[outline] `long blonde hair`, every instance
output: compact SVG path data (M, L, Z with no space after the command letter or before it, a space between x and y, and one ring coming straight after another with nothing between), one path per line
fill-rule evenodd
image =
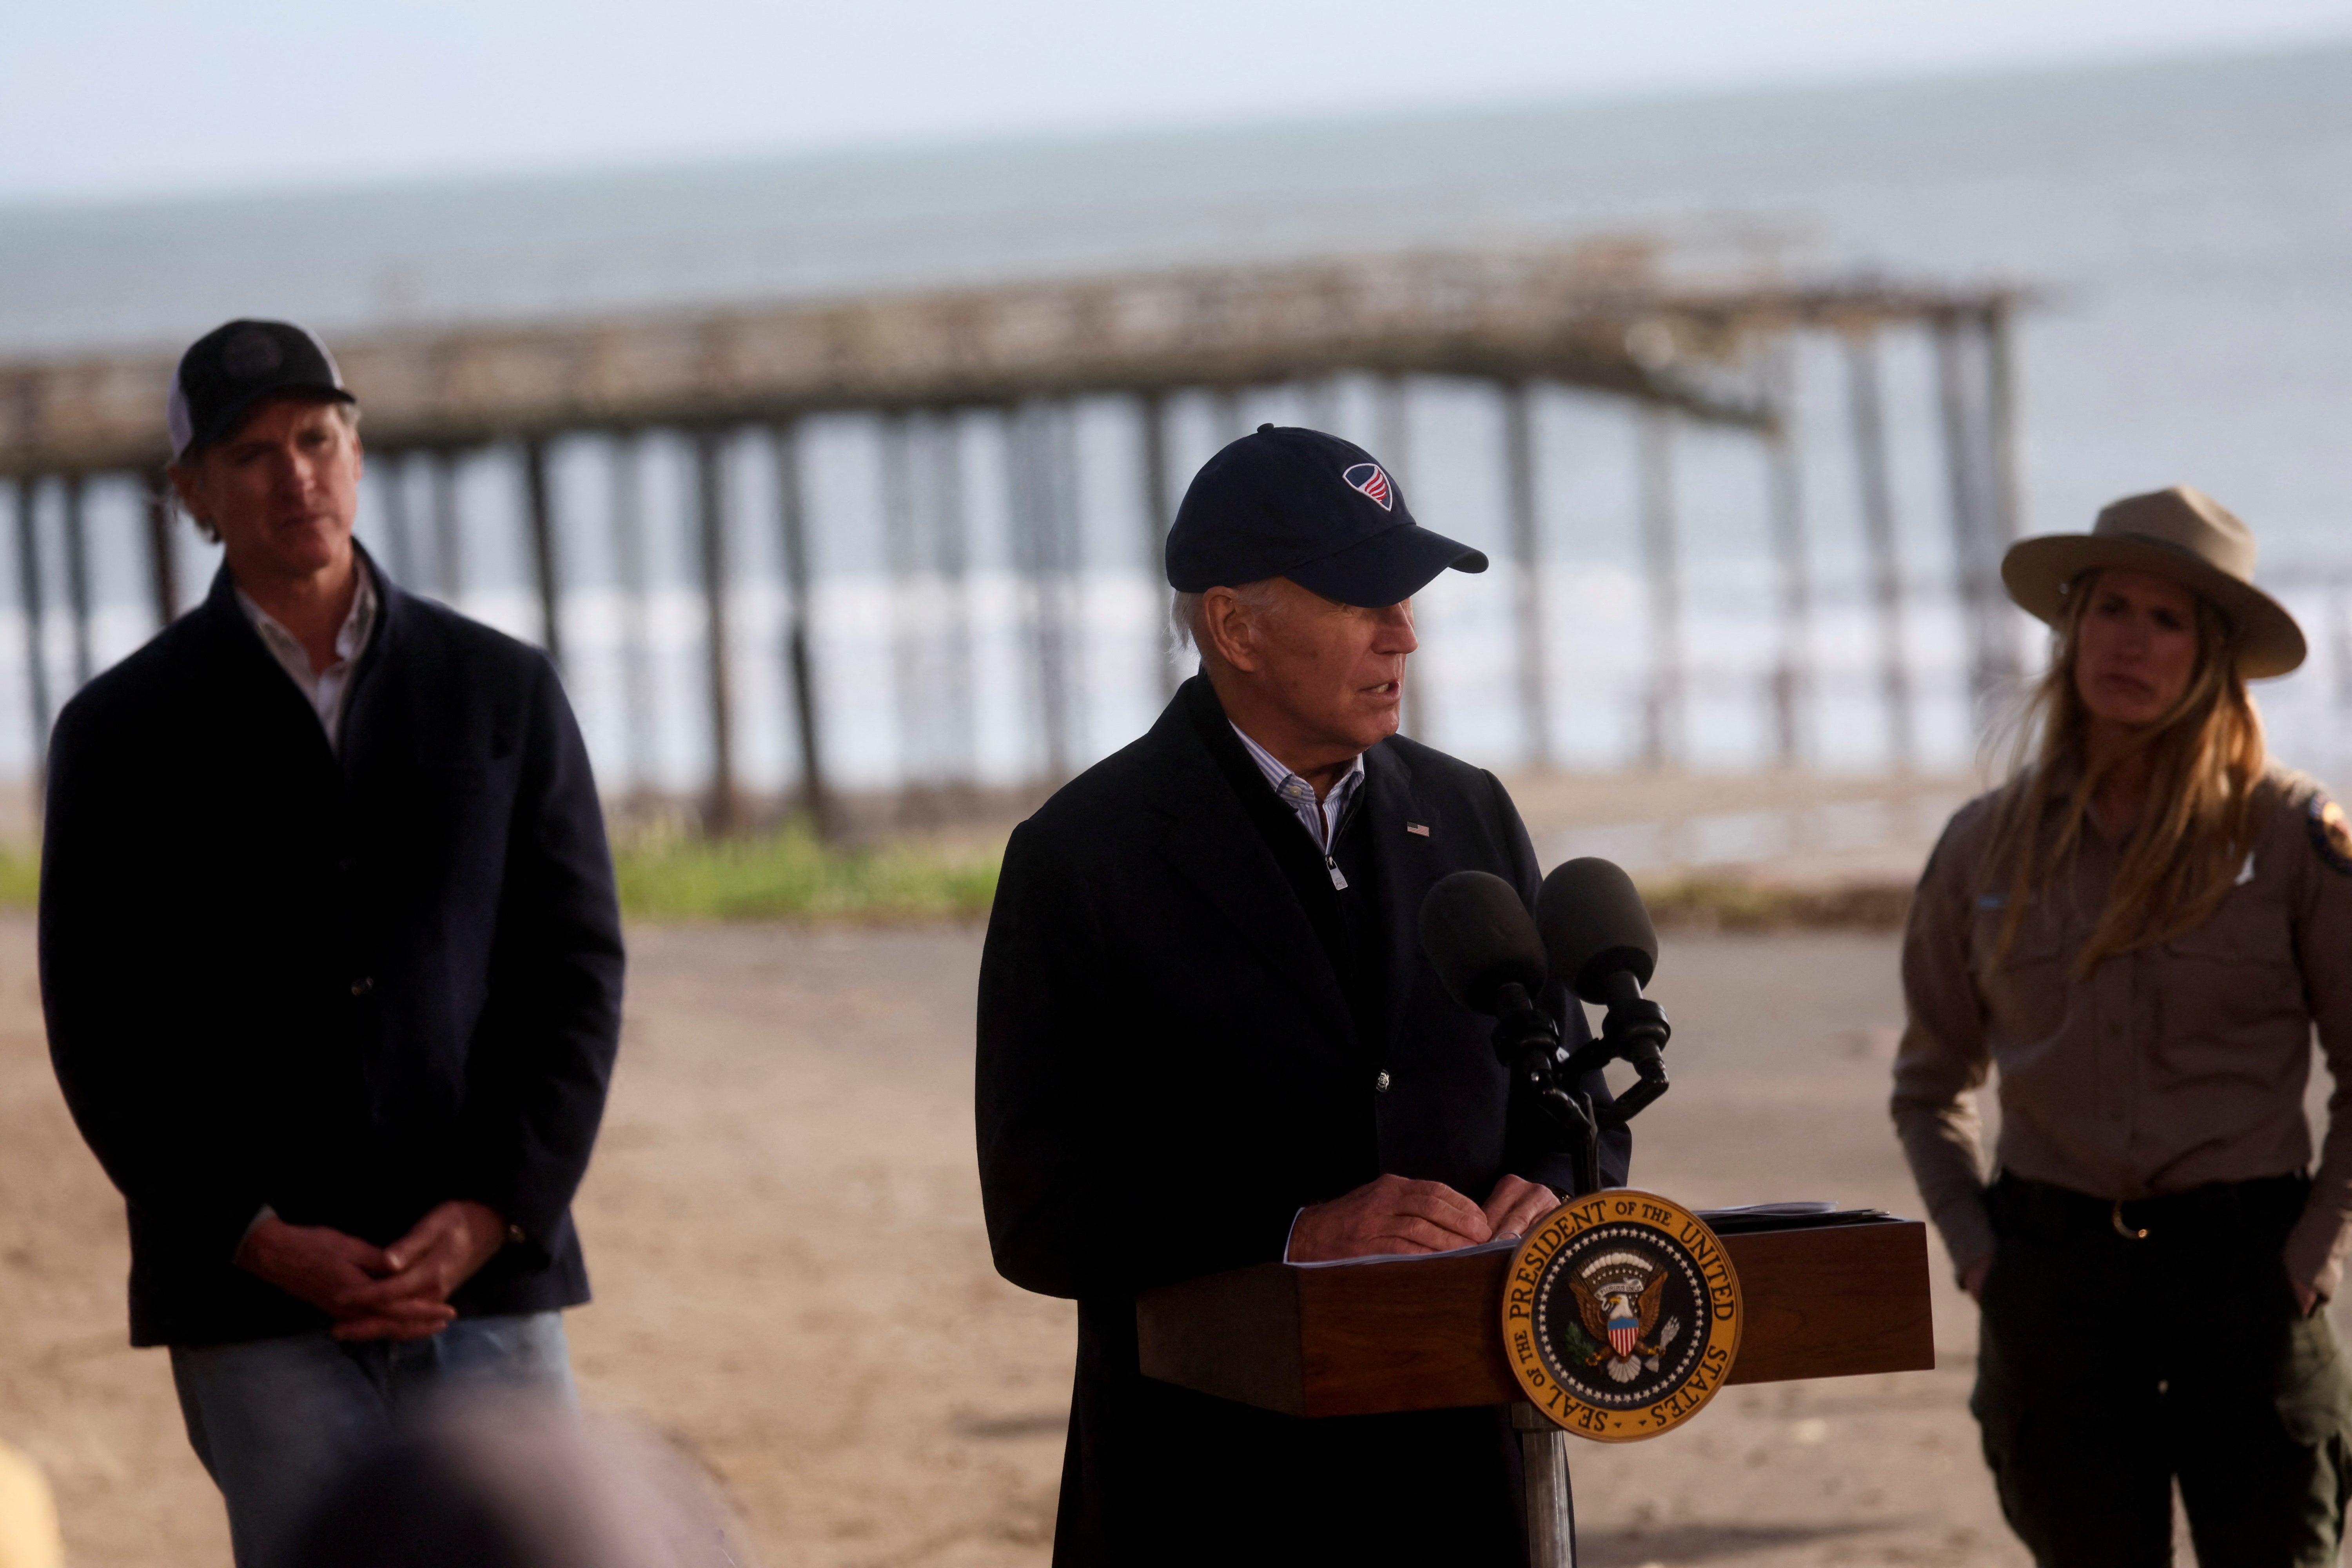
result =
M2231 627L2220 611L2200 595L2196 598L2197 661L2187 689L2172 710L2109 757L2093 759L2088 744L2091 716L2076 687L2081 625L2097 579L2094 573L2075 582L2053 630L2053 663L2012 723L2011 780L1997 803L1990 860L2010 869L2010 890L1998 948L2005 955L2021 928L2030 896L2045 891L2082 842L2091 803L2115 771L2137 753L2150 755L2150 791L2126 843L2103 910L2075 963L2075 975L2085 978L2105 958L2179 935L2203 923L2228 895L2251 845L2255 790L2268 764L2263 724L2237 667Z

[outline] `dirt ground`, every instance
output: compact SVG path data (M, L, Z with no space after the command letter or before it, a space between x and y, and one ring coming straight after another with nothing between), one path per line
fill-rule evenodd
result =
M569 1320L583 1398L664 1430L723 1479L770 1565L1043 1564L1048 1554L1072 1351L1072 1309L1008 1287L991 1271L978 1209L970 1128L971 1001L980 944L976 930L822 931L637 929L624 1056L599 1155L578 1204L598 1299ZM1572 1469L1588 1568L1668 1564L2023 1564L1998 1516L1965 1409L1974 1324L1936 1256L1937 1372L1732 1389L1689 1426L1649 1444L1578 1449ZM122 1221L112 1193L72 1131L48 1073L38 1021L28 921L0 921L0 1436L28 1451L54 1479L75 1568L148 1568L227 1561L218 1502L182 1436L163 1357L124 1347ZM1670 939L1654 990L1675 1019L1675 1089L1637 1122L1636 1182L1696 1205L1816 1196L1916 1212L1882 1108L1898 1010L1891 937L1810 935Z

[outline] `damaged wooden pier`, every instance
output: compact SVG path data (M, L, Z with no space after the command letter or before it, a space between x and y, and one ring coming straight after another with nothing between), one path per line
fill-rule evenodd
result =
M1678 274L1644 241L1611 239L1556 249L1360 257L1320 262L1010 282L994 287L761 304L689 314L330 336L347 381L362 399L372 469L395 478L423 464L431 516L409 516L409 484L389 486L389 567L404 580L451 592L405 569L430 554L446 578L461 526L451 464L486 447L506 453L523 503L542 644L561 661L568 577L547 469L550 443L584 434L611 437L616 497L629 485L634 437L651 430L685 434L695 450L690 528L704 607L709 773L700 821L723 831L748 816L735 758L726 455L744 441L764 445L775 468L773 527L787 610L778 643L796 772L788 800L825 823L834 816L813 634L810 528L799 464L799 426L811 416L864 412L881 421L883 529L892 574L961 584L968 563L957 474L930 474L920 518L908 466L955 461L922 432L941 416L978 409L1002 420L1041 783L1080 766L1067 670L1074 576L1083 563L1067 410L1077 398L1123 398L1137 423L1140 497L1155 560L1183 476L1171 470L1171 400L1205 393L1237 436L1233 400L1252 389L1370 378L1379 427L1356 434L1407 476L1405 399L1423 377L1486 383L1501 402L1500 475L1508 501L1516 700L1529 756L1553 758L1539 529L1542 501L1529 427L1531 390L1567 385L1622 399L1637 408L1649 633L1641 752L1654 765L1675 762L1687 673L1673 439L1685 421L1751 434L1769 452L1780 658L1761 691L1780 759L1795 757L1815 590L1807 553L1803 481L1789 432L1790 343L1810 333L1840 342L1892 756L1914 747L1880 344L1889 332L1923 332L1932 345L1949 524L1978 689L2014 673L2015 652L1996 566L2018 526L2011 289ZM44 740L59 686L89 678L89 578L80 498L101 477L135 475L148 497L148 581L158 623L187 606L193 586L175 580L164 484L162 405L177 350L0 363L0 479L13 493L32 722ZM42 496L60 517L67 604L43 603ZM59 612L72 619L78 658L53 684L41 629ZM929 764L933 784L954 784L970 759L949 755ZM910 695L901 733L937 725Z

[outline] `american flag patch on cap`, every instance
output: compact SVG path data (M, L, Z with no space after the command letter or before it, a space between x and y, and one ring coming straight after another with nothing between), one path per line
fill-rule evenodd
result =
M1387 475L1378 463L1367 462L1354 465L1345 470L1342 477L1347 483L1381 506L1384 510L1392 510L1392 494Z

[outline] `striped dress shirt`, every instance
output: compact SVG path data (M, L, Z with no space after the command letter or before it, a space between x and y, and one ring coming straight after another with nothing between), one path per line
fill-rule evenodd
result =
M1345 809L1366 778L1362 754L1353 758L1349 772L1337 782L1320 802L1311 785L1235 725L1234 731L1276 795L1290 806L1323 856L1334 888L1344 890L1349 885L1332 856L1332 845Z

